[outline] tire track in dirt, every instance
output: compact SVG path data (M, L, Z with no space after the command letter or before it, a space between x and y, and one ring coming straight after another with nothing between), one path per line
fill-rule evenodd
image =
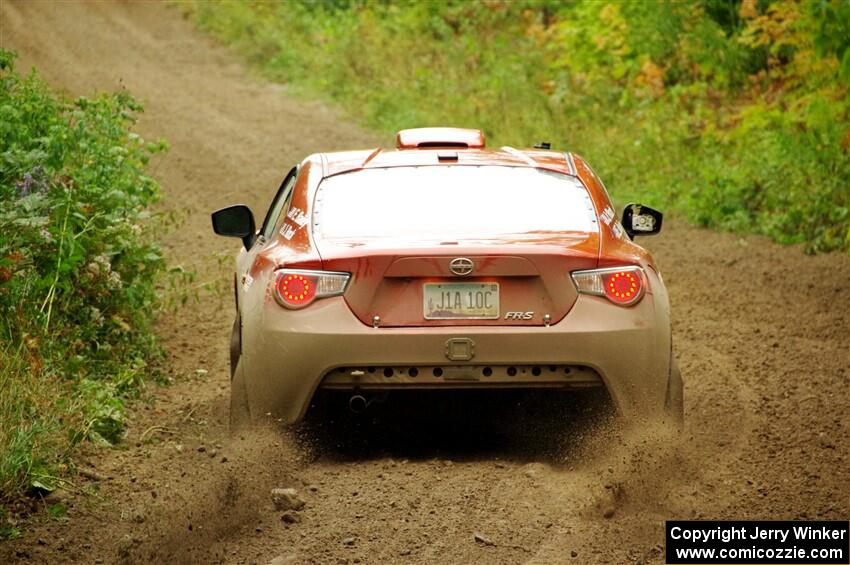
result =
M169 139L172 149L154 163L153 173L164 185L167 209L186 211L186 223L163 239L172 262L197 269L200 282L223 281L222 290L160 320L175 385L151 391L150 401L137 404L125 449L83 454L85 462L110 479L96 483L98 496L72 496L69 523L34 522L22 539L0 545L0 562L188 562L265 563L278 556L294 562L429 563L659 563L664 518L847 518L850 512L848 485L850 358L850 260L840 254L806 258L796 247L779 247L760 238L713 233L673 220L665 223L665 234L647 242L660 263L670 291L674 318L675 346L686 384L686 429L679 439L649 428L619 432L588 426L586 420L519 431L432 429L401 424L394 430L347 429L300 434L267 432L230 439L226 431L228 386L226 345L231 319L229 261L221 265L216 255L232 246L210 234L208 211L241 199L261 214L284 173L300 158L313 151L370 146L386 141L351 125L327 108L286 97L286 90L249 74L232 54L197 34L176 10L154 3L3 2L0 6L0 44L20 51L19 69L34 64L51 83L75 95L126 87L147 107L137 129L144 137ZM284 525L268 498L269 488L295 485L308 502L300 523Z

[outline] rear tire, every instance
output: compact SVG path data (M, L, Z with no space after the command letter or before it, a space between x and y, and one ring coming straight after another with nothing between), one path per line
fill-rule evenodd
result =
M245 430L249 428L251 424L251 420L250 411L244 375L244 365L243 360L239 359L234 369L231 384L230 409L230 430L233 433Z
M665 410L668 420L680 430L683 428L684 418L683 387L683 383L681 373L675 360L673 360L671 366L670 374L668 380L665 402Z

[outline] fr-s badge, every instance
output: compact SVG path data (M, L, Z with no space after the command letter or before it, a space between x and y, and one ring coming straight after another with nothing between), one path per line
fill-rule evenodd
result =
M529 320L533 319L534 313L533 311L528 311L524 312L518 311L513 312L506 312L504 319L507 320Z

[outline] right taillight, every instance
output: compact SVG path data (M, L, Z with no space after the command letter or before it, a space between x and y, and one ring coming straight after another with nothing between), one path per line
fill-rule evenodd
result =
M603 296L615 304L627 306L637 303L645 293L646 281L645 273L641 267L633 266L626 266L622 267L608 268L572 272L571 276L579 293Z

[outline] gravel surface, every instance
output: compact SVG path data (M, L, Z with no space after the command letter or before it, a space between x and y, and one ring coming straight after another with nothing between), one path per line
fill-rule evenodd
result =
M167 207L186 220L162 238L172 262L197 270L200 283L220 281L218 291L160 320L175 385L150 389L150 400L137 404L125 447L84 453L81 463L90 473L75 478L76 491L55 495L70 507L66 521L35 518L20 539L0 544L0 562L7 563L572 563L663 563L663 521L671 518L846 519L850 516L850 297L850 260L840 253L809 258L797 247L780 247L761 238L709 232L670 217L661 236L646 242L659 261L671 294L676 351L686 384L685 431L679 438L659 429L616 430L585 412L596 399L525 399L521 405L488 398L472 399L482 410L454 410L445 418L420 399L407 399L412 408L361 421L345 416L315 421L295 431L267 430L231 438L227 432L228 379L227 342L232 320L228 271L233 243L211 235L208 212L240 200L262 213L285 172L308 152L390 143L321 105L288 96L285 87L266 82L246 71L235 56L194 31L175 9L157 3L6 2L0 3L0 44L20 51L20 69L35 65L50 82L73 95L127 87L147 108L137 130L148 138L166 137L172 149L154 162L152 172L164 185Z

